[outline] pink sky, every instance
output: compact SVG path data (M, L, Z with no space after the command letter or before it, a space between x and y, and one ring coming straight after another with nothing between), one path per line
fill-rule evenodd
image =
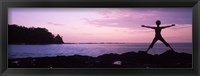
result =
M147 43L151 42L155 35L154 30L146 28L141 27L141 25L156 26L155 23L156 20L161 20L162 23L161 26L176 24L176 26L172 27L162 30L162 35L167 42L192 42L192 8L9 8L8 13L9 11L9 24L15 24L24 26L29 27L39 27L46 28L55 35L60 34L63 38L64 42L124 42L131 43L138 42L136 43L143 42Z

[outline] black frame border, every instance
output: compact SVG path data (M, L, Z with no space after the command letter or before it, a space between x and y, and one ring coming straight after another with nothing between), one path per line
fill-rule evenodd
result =
M92 76L103 75L108 76L112 75L121 76L150 76L148 75L157 76L162 76L160 75L169 76L198 76L200 72L199 67L200 69L200 60L199 56L200 54L199 50L200 46L199 44L200 42L199 37L200 39L199 31L200 33L199 21L198 23L200 16L200 2L197 0L146 0L0 0L0 75L5 76L25 76L29 75L33 76L37 75L38 76L47 76L53 74L51 75L60 76L68 75L75 76ZM94 8L107 7L121 8L130 7L180 7L192 7L193 9L193 50L194 48L193 55L193 69L141 69L13 69L7 68L7 19L8 21L7 14L8 16L7 9L9 7L47 7L45 8L52 7L62 7L75 8L79 7L83 8L87 7L91 8L96 7Z

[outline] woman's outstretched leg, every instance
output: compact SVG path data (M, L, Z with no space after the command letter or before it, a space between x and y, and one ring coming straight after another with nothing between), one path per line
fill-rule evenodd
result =
M168 47L173 51L175 50L162 38L160 40Z
M158 39L156 38L154 38L152 42L146 52L147 52L151 49L149 48L153 48L154 45Z

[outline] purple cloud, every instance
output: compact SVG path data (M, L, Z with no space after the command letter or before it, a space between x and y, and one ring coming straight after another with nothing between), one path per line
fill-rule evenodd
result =
M100 26L104 26L117 27L131 28L140 27L142 25L155 25L155 21L157 20L161 20L162 24L192 24L192 8L110 8L106 9L99 11L99 14L103 16L102 18L97 19L93 19L87 18L85 19L88 23Z
M66 24L62 24L51 22L46 23L48 24L57 26L61 25L65 25Z

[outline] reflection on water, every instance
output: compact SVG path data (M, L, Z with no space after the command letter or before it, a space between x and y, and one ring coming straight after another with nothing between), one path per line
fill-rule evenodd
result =
M76 55L74 54L81 55L86 55L95 57L103 54L110 53L115 53L119 54L132 51L138 52L139 51L145 51L148 47L151 44L147 43L130 43L128 44L59 44L41 45L8 45L8 57L11 58L16 58L33 57L37 57L54 56L63 56ZM171 43L170 45L173 47L176 52L183 52L192 54L192 43ZM158 44L155 44L154 48L149 51L148 53L151 54L160 54L164 52L169 49L165 45L161 43L156 43Z

